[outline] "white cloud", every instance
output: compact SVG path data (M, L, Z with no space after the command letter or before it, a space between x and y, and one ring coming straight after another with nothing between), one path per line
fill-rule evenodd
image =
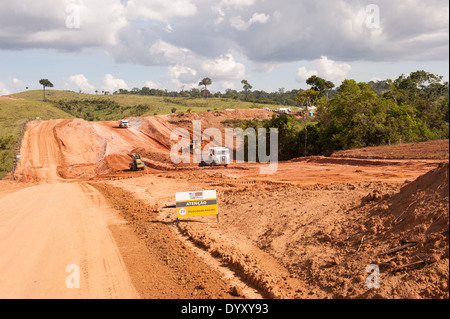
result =
M218 25L219 24L223 22L225 18L225 13L221 7L213 6L211 9L213 13L217 15L217 17L215 21L214 20L214 24Z
M177 87L184 85L190 86L198 84L201 78L208 77L217 82L226 81L240 80L245 77L246 71L245 65L236 61L234 57L231 53L223 54L215 58L206 58L198 55L186 48L176 46L161 40L159 40L152 45L148 51L152 60L164 65L167 65L169 81Z
M80 90L84 93L91 93L91 94L95 92L95 87L89 83L87 78L82 74L77 74L79 75L74 75L69 77L68 79L68 83L76 86L78 90Z
M155 20L163 22L168 22L169 19L173 17L186 17L195 15L197 11L197 7L189 0L173 0L169 1L165 0L129 0L127 3L126 11L128 19L134 19Z
M173 28L169 23L166 27L166 31L169 33L173 32L175 30Z
M316 70L307 70L305 67L301 67L298 69L296 81L300 83L306 82L308 78L314 75L318 76L327 80L339 83L346 79L348 75L352 68L350 64L344 63L338 63L334 61L329 59L325 56L322 56L321 58L314 61L315 66Z
M106 74L103 81L102 87L102 91L107 91L111 93L112 93L120 89L124 89L129 90L128 86L124 80L118 78L114 78L111 74Z
M221 6L228 7L238 8L243 7L247 7L251 6L255 4L256 0L223 0L220 2Z
M26 85L25 82L16 78L12 78L11 81L11 86L14 91L18 92L20 91L24 91L26 89Z
M184 85L193 86L195 86L197 82L198 78L197 71L193 68L182 65L177 65L173 66L168 67L168 75L170 78L172 82L176 87L180 87Z
M156 89L160 88L160 83L158 83L151 81L146 81L144 85L144 86L149 88L152 89Z
M80 1L74 2L55 0L32 1L24 0L16 0L2 3L2 10L0 10L0 48L11 48L15 49L32 48L43 48L78 51L86 47L103 47L117 45L117 32L128 24L123 6L120 0L110 0ZM74 19L79 20L79 26L74 28Z
M236 88L236 84L235 86L234 82L230 81L221 81L219 84L219 89L225 91L228 89L230 89L235 90Z
M259 13L255 13L249 21L250 26L251 25L255 23L265 24L270 18L270 16L265 14Z
M244 78L245 76L246 69L244 64L236 62L232 54L227 54L219 57L220 58L207 60L201 63L201 65L203 72L213 77L226 80L236 80Z
M247 30L251 26L256 23L264 24L268 22L270 18L270 16L265 14L255 13L254 13L251 19L247 22L243 21L241 17L241 16L232 17L230 20L230 23L232 27L238 30L243 31Z
M26 87L26 86L25 82L19 79L15 78L9 78L7 82L1 82L0 80L0 95L7 95L19 92L25 91Z
M154 60L155 59L160 63L165 64L163 63L168 63L182 61L187 59L193 55L191 51L185 48L175 46L165 41L159 40L152 45L148 51Z
M3 95L9 95L10 93L10 92L6 87L6 85L2 82L0 82L0 96Z
M334 61L329 59L325 56L323 56L318 60L314 63L316 64L317 72L320 77L334 81L340 82L346 79L347 75L352 69L350 65L346 63L338 63Z
M253 71L260 73L271 73L278 65L278 63L262 63L254 62L253 65Z
M305 67L300 67L298 70L297 75L297 79L296 77L297 82L301 83L306 82L307 79L314 75L318 76L318 72L315 70L308 71Z

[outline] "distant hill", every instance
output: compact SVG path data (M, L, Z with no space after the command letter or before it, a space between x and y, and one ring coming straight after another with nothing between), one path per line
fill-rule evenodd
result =
M259 104L232 99L216 98L211 97L207 99L203 98L181 97L156 96L132 94L119 94L113 95L77 93L70 91L46 90L47 103L52 104L59 109L76 117L88 120L102 121L107 120L119 120L125 117L150 116L162 114L181 113L186 113L190 110L195 113L200 113L210 111L215 111L229 109L245 109L267 107L273 109L280 107L275 105ZM43 100L43 94L42 90L35 90L19 93L13 95L14 97L36 102Z

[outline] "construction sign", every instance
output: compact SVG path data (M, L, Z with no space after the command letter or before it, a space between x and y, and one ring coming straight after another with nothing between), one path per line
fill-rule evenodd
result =
M176 200L177 218L182 218L198 216L214 215L218 215L217 195L215 190L208 191L187 192L183 193L176 193Z

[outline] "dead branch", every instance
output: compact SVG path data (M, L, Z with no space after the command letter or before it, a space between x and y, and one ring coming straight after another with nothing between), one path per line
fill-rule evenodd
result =
M396 272L402 270L402 269L418 265L425 263L425 261L421 260L419 261L415 261L417 262L410 263L400 266L393 270L393 272Z
M357 250L357 252L359 252L363 244L363 243L365 236L364 234L363 237L361 239L360 244Z
M408 207L404 210L403 211L394 221L394 224L398 223L397 222L400 218L401 217L407 212L410 207L419 201L419 199L418 199L414 201L409 204Z
M416 246L419 243L415 242L410 242L412 243L407 243L403 245L389 250L378 254L377 256L387 255L390 254L395 253L401 251L410 247Z

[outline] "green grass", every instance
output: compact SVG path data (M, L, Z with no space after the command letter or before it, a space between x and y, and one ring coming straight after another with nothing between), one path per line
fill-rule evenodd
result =
M0 179L13 169L16 149L18 144L18 140L22 126L28 119L35 117L39 117L45 120L52 119L69 118L73 118L73 116L60 110L52 105L51 103L45 103L41 101L4 100L0 100Z
M267 107L274 110L280 106L258 104L231 99L211 98L206 99L202 98L169 97L132 95L101 95L77 93L70 91L46 90L46 97L48 101L56 104L61 101L67 103L77 101L81 104L85 101L112 101L121 107L119 108L103 110L98 110L88 107L83 110L90 112L95 120L119 120L124 117L129 116L150 116L162 114L172 114L172 109L176 109L176 113L186 113L190 109L194 112L199 113L211 111L230 109L239 109L260 108ZM15 94L15 96L28 100L35 101L43 101L43 94L42 90L36 90ZM149 107L142 113L134 114L133 109L138 105ZM72 115L80 117L80 113Z

